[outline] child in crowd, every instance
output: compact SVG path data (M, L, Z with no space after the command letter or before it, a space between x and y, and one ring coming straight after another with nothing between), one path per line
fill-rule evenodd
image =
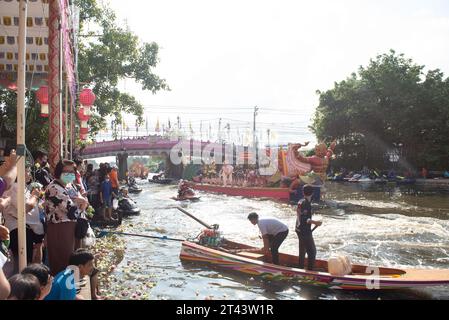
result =
M39 281L37 277L31 274L16 274L9 279L11 290L9 295L8 300L38 300L41 294L41 287Z

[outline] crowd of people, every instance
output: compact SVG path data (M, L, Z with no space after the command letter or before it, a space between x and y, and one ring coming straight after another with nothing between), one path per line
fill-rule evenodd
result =
M51 173L47 160L47 152L39 151L34 154L34 163L26 163L26 190L18 190L17 178L17 155L13 149L9 157L5 157L0 169L0 241L1 245L0 256L0 299L26 300L30 299L65 300L83 299L79 293L85 275L90 277L91 295L92 299L99 299L97 271L94 267L94 256L89 250L85 240L90 230L89 221L91 211L101 219L112 221L112 199L119 196L119 185L117 168L102 163L99 169L94 170L93 165L81 160L61 160ZM28 267L19 272L19 248L17 194L23 191L25 195L26 239L26 259Z
M266 187L269 183L269 177L264 176L260 175L259 171L253 166L246 167L243 165L236 165L231 173L233 179L230 179L230 186L243 187ZM224 185L224 178L222 172L223 168L218 171L214 162L209 165L204 165L202 170L192 179L194 182L203 183L214 185Z

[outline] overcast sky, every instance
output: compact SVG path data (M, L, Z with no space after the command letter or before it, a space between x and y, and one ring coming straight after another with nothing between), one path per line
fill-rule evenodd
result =
M142 104L149 106L161 106L148 109L148 117L153 126L158 117L163 124L169 116L173 124L178 113L184 126L188 126L189 119L197 132L201 120L212 119L212 130L218 130L218 118L222 117L223 125L231 122L231 131L235 134L238 127L240 133L248 128L252 119L252 106L260 106L259 127L264 132L269 128L278 131L277 137L281 142L311 139L311 134L306 131L318 102L316 91L330 89L335 81L341 81L377 55L394 49L430 69L441 68L447 77L449 73L449 0L378 0L374 1L348 0L295 1L279 0L228 0L224 1L210 0L108 0L120 21L127 24L145 42L156 41L160 47L160 64L154 71L166 80L173 91L154 94L141 91L140 87L127 80L121 88L133 93ZM210 124L207 120L203 125L203 133ZM275 126L272 122L281 122L287 124Z

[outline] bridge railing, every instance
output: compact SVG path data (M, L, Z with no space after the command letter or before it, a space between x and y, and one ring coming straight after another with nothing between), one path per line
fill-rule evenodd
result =
M83 155L94 155L106 153L119 152L124 150L128 151L163 150L169 151L179 143L183 143L183 145L190 144L194 144L197 146L200 142L203 150L206 146L218 149L224 145L218 143L207 141L183 140L157 139L145 137L147 138L128 139L109 141L97 142L87 147L83 151Z

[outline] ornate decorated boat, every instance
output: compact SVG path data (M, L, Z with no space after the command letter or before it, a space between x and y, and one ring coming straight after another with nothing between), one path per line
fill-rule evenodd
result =
M313 176L312 181L304 183L321 186L326 179L326 169L336 143L332 143L329 149L324 143L318 144L315 148L315 155L310 157L303 156L299 150L300 148L309 145L307 144L291 144L285 152L281 147L277 154L278 162L278 172L270 178L278 175L278 180L273 182L279 182L282 177L294 178L299 176L303 179L310 175L309 179ZM290 198L289 188L283 187L249 187L233 186L233 166L225 163L221 170L219 175L223 182L223 185L204 183L200 183L192 184L192 188L202 191L229 195L232 196L239 196L253 198L270 198L288 202ZM213 177L216 172L215 163L205 166L204 176L208 178ZM245 181L250 185L258 185L250 183L252 181ZM272 152L267 149L267 153Z
M191 185L193 189L201 191L223 194L234 196L239 196L251 198L272 198L277 199L283 201L289 201L289 188L278 188L246 187L236 187L215 185L203 184L191 184Z
M182 243L180 259L186 262L206 263L216 267L235 271L269 280L288 280L333 289L357 290L414 288L449 285L449 270L425 269L399 269L359 265L352 265L352 271L349 275L339 276L331 275L327 270L328 262L324 260L316 260L316 271L309 271L295 267L299 257L286 254L280 254L280 265L276 265L266 262L263 255L255 252L239 252L239 250L253 250L257 248L226 240L221 247L214 248L187 241Z

